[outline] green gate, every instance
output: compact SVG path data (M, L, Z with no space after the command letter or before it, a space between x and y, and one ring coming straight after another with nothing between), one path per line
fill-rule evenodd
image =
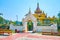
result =
M33 29L33 22L32 21L28 21L27 24L28 31L32 31Z

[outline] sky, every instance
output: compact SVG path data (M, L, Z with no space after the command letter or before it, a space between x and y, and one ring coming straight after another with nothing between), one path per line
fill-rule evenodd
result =
M39 3L39 5L40 9L46 13L48 14L46 15L51 17L54 16L58 17L57 16L60 10L60 0L0 0L0 13L3 13L3 16L2 17L8 20L11 20L16 21L17 19L16 14L18 17L18 21L21 21L25 16L28 12L30 7L31 9L32 14L34 14L35 9L36 11L37 3Z

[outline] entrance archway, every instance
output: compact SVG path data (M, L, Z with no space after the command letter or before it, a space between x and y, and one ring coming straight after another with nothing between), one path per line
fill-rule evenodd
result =
M27 25L27 29L28 31L32 31L33 29L33 22L30 20L28 20Z
M23 18L22 23L23 21L23 27L25 28L25 32L32 31L36 30L37 24L37 20L33 15L33 13L32 15L30 11L27 16L26 14L26 16L27 17ZM28 24L30 24L31 23L30 27ZM28 21L31 20L31 22Z

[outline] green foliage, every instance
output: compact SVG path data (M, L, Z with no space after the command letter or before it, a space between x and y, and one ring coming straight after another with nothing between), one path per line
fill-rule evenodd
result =
M16 25L16 22L14 20L13 25Z
M3 19L4 21L3 17L0 16L0 24L3 24Z
M60 19L60 13L59 11L58 16Z
M5 29L9 29L9 25L5 24L1 24L3 25L0 25L0 28Z
M58 32L60 32L60 13L58 13L58 17L57 22Z
M50 20L46 19L44 20L44 24L50 24Z
M41 22L39 21L37 21L37 26L40 26L41 24Z
M6 23L4 24L9 24L10 21L8 20L3 21Z
M60 20L58 18L57 23L60 23Z
M15 21L11 23L13 23L13 25L18 26L22 26L23 25L22 22L17 21L19 22Z

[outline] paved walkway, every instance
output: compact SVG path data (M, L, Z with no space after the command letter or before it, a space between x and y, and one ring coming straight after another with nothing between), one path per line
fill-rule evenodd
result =
M35 33L15 33L15 34L8 36L4 37L6 36L2 36L2 38L0 35L0 40L60 40L60 37L58 36L53 36L43 35Z

